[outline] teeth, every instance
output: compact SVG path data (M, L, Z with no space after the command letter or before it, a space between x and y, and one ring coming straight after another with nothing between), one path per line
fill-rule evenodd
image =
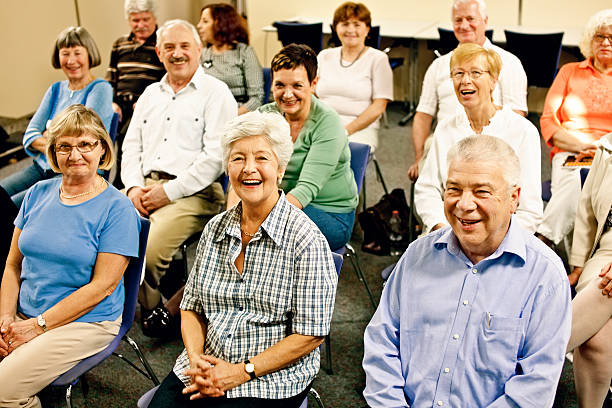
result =
M471 225L476 223L480 221L476 220L469 220L459 219L461 223L467 225Z
M243 180L242 182L243 184L252 185L257 185L261 184L261 181L259 180Z

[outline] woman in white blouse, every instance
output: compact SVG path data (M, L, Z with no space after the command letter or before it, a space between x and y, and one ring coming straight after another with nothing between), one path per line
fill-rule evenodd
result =
M379 117L384 113L388 101L393 100L393 74L386 54L379 50L366 46L365 42L371 28L371 14L363 3L345 2L335 10L333 21L333 27L341 42L342 46L324 50L318 55L319 79L316 88L316 94L321 100L333 108L340 116L351 141L370 145L373 152L378 144Z

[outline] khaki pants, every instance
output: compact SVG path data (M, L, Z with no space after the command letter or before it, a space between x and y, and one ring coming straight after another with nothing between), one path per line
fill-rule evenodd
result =
M0 407L7 408L17 407L22 408L41 407L41 403L36 394L62 374L70 369L83 359L95 354L107 347L120 330L121 318L113 322L107 321L96 323L73 322L50 330L22 345L16 349L0 362Z
M154 309L162 299L158 288L161 277L165 275L172 258L182 243L193 234L202 231L207 220L221 211L225 202L223 190L219 182L215 182L203 190L191 196L178 199L150 214L149 218L151 223L146 252L146 263L145 278L139 293L139 302L147 309ZM154 180L146 177L145 182L146 186L158 183L164 183L168 180Z

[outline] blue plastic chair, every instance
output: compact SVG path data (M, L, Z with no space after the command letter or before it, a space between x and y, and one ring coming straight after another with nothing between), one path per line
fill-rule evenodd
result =
M517 57L521 62L527 76L529 86L543 87L547 88L551 86L558 70L559 62L562 46L563 32L544 34L539 34L523 33L504 30L506 41L506 49Z
M452 51L459 45L459 43L452 29L446 29L438 26L439 40L438 45L436 50L437 52L436 56L440 56ZM485 35L491 42L493 39L493 30L489 29L485 31Z
M351 152L351 164L350 166L354 174L355 181L357 185L358 193L359 194L363 186L365 172L370 156L370 146L368 145L354 142L349 142L349 148ZM366 290L371 303L374 309L376 309L377 305L365 278L365 276L360 266L356 252L350 243L348 243L343 247L335 250L334 252L340 255L345 256L350 259L353 268L357 277L362 283Z
M115 112L114 111L111 121L109 132L108 131L112 144L111 148L113 146L114 146L118 129L119 119L119 114ZM100 171L105 180L108 180L110 175L110 170L106 170L102 171L98 170Z
M143 268L150 223L147 219L140 217L141 228L139 242L139 253L138 258L132 258L129 263L124 275L125 299L121 325L118 333L110 344L102 351L81 361L75 366L63 374L50 384L51 386L66 387L66 403L68 408L72 408L72 387L82 378L83 393L87 396L88 386L84 374L101 363L112 354L118 357L149 379L156 385L159 385L159 381L154 372L135 341L126 335L133 323L139 288ZM141 369L122 355L114 352L122 339L129 344L136 353L146 372Z

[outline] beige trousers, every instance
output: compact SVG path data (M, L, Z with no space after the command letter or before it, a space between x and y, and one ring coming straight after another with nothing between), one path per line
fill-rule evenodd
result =
M162 299L158 288L161 277L165 274L174 255L185 240L194 234L202 231L208 219L217 214L223 209L225 199L222 187L217 181L203 190L191 196L178 199L150 214L149 218L151 223L147 245L145 278L139 293L139 302L147 309L154 309ZM146 177L145 182L146 186L158 183L164 183L168 180L154 180Z
M50 330L17 348L0 362L0 407L5 408L17 407L22 408L41 407L41 403L36 394L83 359L97 353L107 347L120 330L121 318L113 322L107 321L96 323L73 322Z

